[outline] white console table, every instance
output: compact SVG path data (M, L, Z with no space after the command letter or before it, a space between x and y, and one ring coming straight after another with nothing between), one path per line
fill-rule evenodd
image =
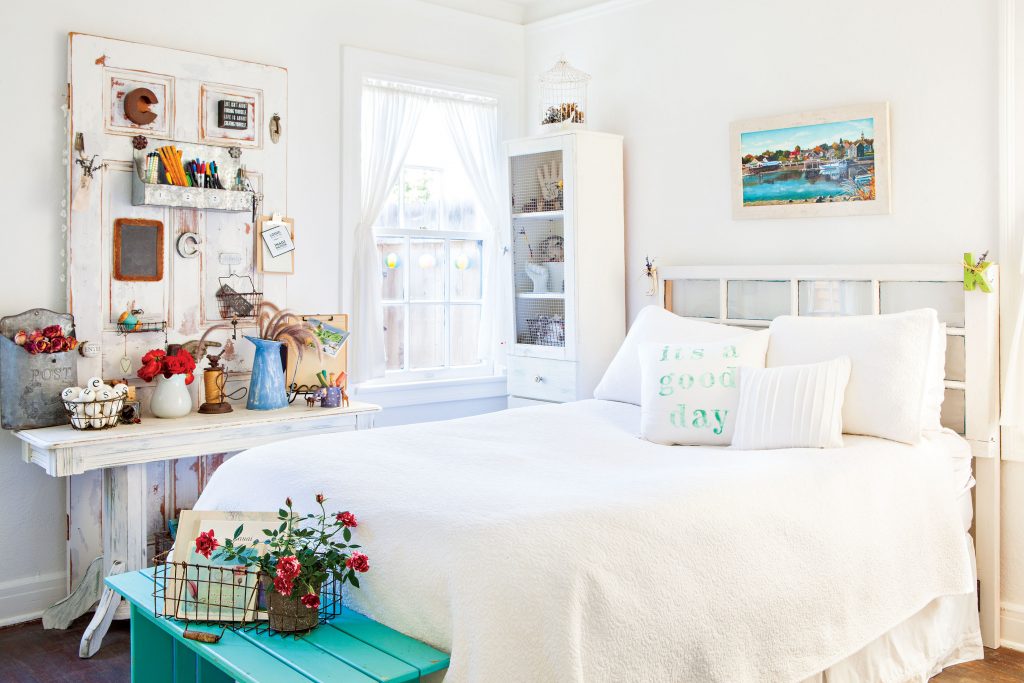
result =
M231 413L215 415L193 413L183 418L168 420L146 417L142 424L121 426L107 430L74 430L68 425L12 432L23 442L23 460L41 466L50 476L63 477L95 470L103 471L103 572L96 562L69 597L53 606L44 617L44 626L55 623L68 624L100 600L95 614L82 639L79 656L89 657L97 652L121 601L118 595L105 588L100 595L102 576L141 569L147 565L147 539L145 495L146 481L145 464L154 461L237 451L288 438L372 427L375 414L382 409L374 404L352 402L348 407L325 408L294 405L276 411L251 411L238 407Z

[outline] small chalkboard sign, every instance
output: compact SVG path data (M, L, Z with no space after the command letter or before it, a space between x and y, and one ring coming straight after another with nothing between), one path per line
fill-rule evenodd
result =
M114 260L114 278L123 281L145 281L153 282L162 280L164 259L164 231L162 222L154 220L121 218L115 221L113 242Z
M220 100L218 103L218 124L219 128L244 130L248 128L248 119L249 103L242 101Z

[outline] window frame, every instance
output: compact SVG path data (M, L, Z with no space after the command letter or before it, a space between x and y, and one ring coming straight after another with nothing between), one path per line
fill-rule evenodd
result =
M355 233L360 219L361 193L361 164L360 147L362 124L362 89L366 80L392 81L421 87L462 93L497 100L500 140L514 139L522 135L521 82L519 78L434 63L352 47L344 46L342 58L342 153L340 262L343 274L339 283L343 310L354 309L353 262L355 251ZM370 381L366 385L386 385L495 375L499 368L492 359L486 359L479 367L471 366L471 371L455 368L438 372L413 370L399 377L393 372L384 378ZM504 222L496 228L500 237L511 228ZM469 239L487 239L488 234L470 233ZM439 231L414 230L418 233L435 233ZM438 394L438 401L446 400L442 394ZM498 264L483 264L484 269ZM502 311L494 311L492 315L500 315ZM502 243L499 236L498 249Z

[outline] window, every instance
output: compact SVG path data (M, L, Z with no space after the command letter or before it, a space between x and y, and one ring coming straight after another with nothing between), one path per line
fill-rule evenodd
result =
M439 106L433 103L424 111L399 178L375 224L377 252L383 275L382 300L388 377L395 379L415 379L479 374L488 371L479 353L480 328L483 312L484 241L489 231L477 197L463 167Z

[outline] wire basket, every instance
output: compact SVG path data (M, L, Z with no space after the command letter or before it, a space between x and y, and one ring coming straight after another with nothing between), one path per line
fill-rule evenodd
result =
M96 430L116 427L120 422L126 399L126 395L119 395L113 398L87 401L62 400L64 410L73 429L80 430Z
M219 277L219 287L216 294L221 319L246 318L253 318L258 312L263 300L263 292L256 291L252 278L248 276L229 275L224 277ZM247 289L243 289L246 285L247 280Z
M186 624L184 637L205 642L216 642L221 636L201 631L188 631L190 625L213 625L225 630L240 630L283 635L302 634L341 615L343 598L341 583L332 579L325 583L320 590L320 606L314 619L301 610L310 610L299 603L294 613L288 613L287 606L282 610L283 597L274 592L272 579L258 570L237 565L219 566L173 561L170 551L154 558L153 612L155 617L173 619ZM270 628L269 609L274 609L277 628Z

